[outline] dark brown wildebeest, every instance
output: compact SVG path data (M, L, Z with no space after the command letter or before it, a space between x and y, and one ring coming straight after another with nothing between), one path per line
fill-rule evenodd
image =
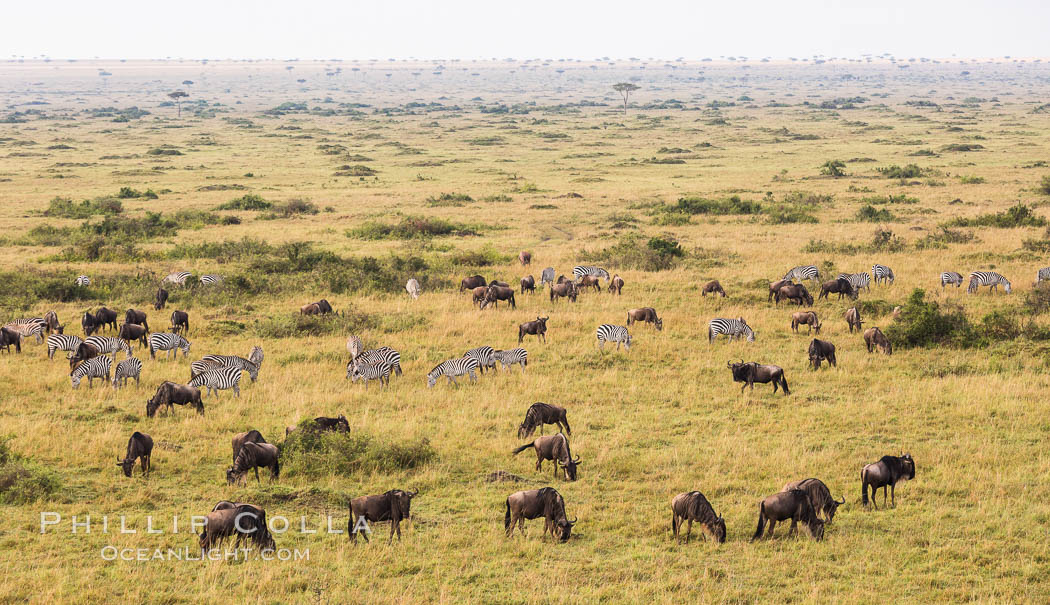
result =
M254 470L258 482L261 482L258 468L268 468L271 473L271 480L276 481L279 477L280 469L278 448L272 444L264 443L255 443L250 441L242 444L233 464L226 472L227 483L231 485L240 482L245 485L247 484L246 476L249 471Z
M656 327L658 331L662 331L663 322L658 316L654 308L648 307L644 308L632 309L627 312L627 325L629 326L636 322L642 322L652 324Z
M484 309L491 303L493 306L498 308L498 301L508 301L512 308L516 308L515 294L512 288L503 286L494 285L490 285L487 290L482 304L480 308Z
M140 348L149 346L147 339L148 329L140 325L128 323L121 324L118 337L128 342L129 348L132 341L138 340L140 344Z
M863 336L869 353L873 352L876 346L880 348L885 354L892 355L892 346L888 339L883 333L879 327L873 327L865 330Z
M672 501L672 529L675 540L680 543L680 529L683 522L687 522L687 532L684 542L688 543L691 533L691 526L694 521L699 522L703 527L706 534L714 538L718 542L723 544L726 540L726 526L722 516L716 515L711 505L703 494L697 490L675 496Z
M576 302L578 291L574 284L572 282L566 281L551 286L549 296L551 303L557 298L566 297L572 302Z
M479 275L473 275L475 276L464 278L461 282L460 291L467 290L472 290L480 286L487 286L487 280L483 277Z
M773 393L777 392L778 384L783 390L785 395L791 395L788 386L782 367L773 365L759 364L755 362L744 363L742 359L740 363L727 362L727 367L731 370L734 382L743 382L742 391L749 386L753 390L753 383L773 383Z
M541 402L536 402L530 406L518 430L518 437L522 439L532 435L538 426L541 433L545 424L556 424L559 430L563 430L567 434L571 434L571 429L568 422L565 408Z
M815 312L810 311L792 313L791 329L797 333L800 325L807 325L808 329L808 333L813 332L820 334L821 324Z
M149 435L137 431L132 434L129 440L124 458L117 457L117 466L122 467L123 472L126 477L131 477L133 469L136 459L140 459L143 477L148 476L151 466L150 459L154 443L152 439Z
M560 275L556 281L556 284L560 284L570 282L572 282L572 280L568 279L565 275Z
M233 462L236 462L236 459L239 452L244 443L251 442L261 444L267 443L264 438L258 430L252 429L246 432L236 434L232 439L233 458Z
M774 298L777 307L780 300L784 299L796 302L800 307L804 304L811 306L813 303L813 299L804 285L800 284L789 284L781 287L777 292Z
M148 400L146 409L148 417L154 417L158 408L163 405L167 405L168 413L172 413L175 404L182 405L193 404L199 415L204 415L204 406L201 399L200 390L195 387L176 383L169 381L165 381L158 388L154 396Z
M319 315L321 312L319 305L316 303L309 303L300 307L300 315Z
M522 266L527 266L531 264L532 256L531 252L525 251L521 251L518 258Z
M620 296L622 288L624 284L624 280L618 275L614 275L607 290L610 294L614 293Z
M837 293L840 300L844 294L854 301L857 297L857 293L850 282L846 278L841 277L822 283L818 299L828 298L830 293Z
M702 296L706 296L708 294L720 294L723 298L726 297L726 293L718 280L712 280L704 285L702 288Z
M812 538L817 541L822 540L824 533L824 522L817 517L807 492L797 489L777 493L767 497L761 502L756 533L752 536L752 541L758 540L762 535L766 522L769 523L767 537L772 540L776 523L790 519L792 522L788 536L797 533L797 526L799 522L803 524Z
M471 291L472 295L472 305L479 305L483 303L488 290L488 286L478 286Z
M238 548L242 542L250 542L257 548L271 551L275 549L275 543L268 529L264 509L247 504L233 503L224 501L216 505L215 509L206 516L204 528L199 537L199 544L203 554L220 545L229 537L236 536L236 544Z
M515 455L529 448L534 448L537 456L536 471L541 471L544 459L553 461L555 479L557 477L560 464L566 479L572 481L577 479L576 467L581 463L579 457L572 459L568 441L564 434L558 433L554 435L539 437L532 442L521 446L511 452Z
M125 324L130 324L139 325L145 328L147 335L150 331L147 319L147 314L143 311L137 310L132 308L126 309L125 318Z
M111 310L105 307L102 307L96 312L95 317L96 323L103 332L109 327L111 327L116 331L118 327L117 322L118 315L116 311Z
M188 334L189 328L190 330L188 313L180 310L174 310L171 316L171 332L178 334L182 329L184 334Z
M915 476L915 462L909 453L902 456L884 456L877 462L864 466L861 473L862 485L862 502L863 506L868 506L868 486L871 485L871 503L877 509L875 502L876 493L878 488L882 487L884 491L884 508L886 504L886 491L889 487L891 506L895 506L894 492L896 483L902 480L913 480Z
M849 329L850 333L853 333L855 328L859 332L862 328L863 321L859 311L855 306L846 311L845 316Z
M99 355L99 349L89 343L81 342L74 353L69 357L70 367L72 371L78 364L82 362L95 357Z
M91 336L100 326L95 316L89 312L85 312L82 318L82 327L86 336Z
M596 289L596 291L601 292L600 277L592 275L584 275L586 276L581 276L576 285L578 289L592 287Z
M791 285L794 283L789 279L785 279L774 282L770 282L769 289L768 301L772 301L777 292L779 292L780 288L786 285Z
M519 533L524 534L525 521L537 518L541 516L545 518L544 537L548 532L556 539L565 542L571 537L571 530L577 519L570 521L566 517L564 499L554 488L546 487L540 489L520 491L512 494L506 499L505 530L508 537L512 536L515 525L519 528Z
M316 303L318 306L321 314L328 314L333 313L333 309L329 302L325 299L322 299Z
M798 489L806 492L816 515L823 513L825 518L825 522L829 524L832 522L838 507L846 503L844 496L841 501L837 501L832 498L830 491L826 485L820 480L816 478L808 478L803 480L787 483L781 491L784 492L794 489Z
M412 498L418 496L419 490L409 491L394 489L383 494L358 497L351 500L348 524L348 532L350 540L356 544L357 533L363 533L365 540L369 541L368 535L371 531L367 524L387 521L391 521L391 528L388 545L392 542L395 531L400 542L401 538L400 522L404 519L411 519L410 507Z
M534 293L536 288L535 284L535 280L532 275L528 275L520 279L521 293L525 295L526 291Z
M337 417L316 417L309 423L305 423L303 429L312 430L320 432L324 432L329 431L334 432L347 433L350 429L348 421L344 415L341 414Z
M10 346L14 346L17 353L21 353L21 336L17 331L4 327L0 329L0 349L10 353Z
M830 342L817 339L813 339L808 350L809 361L815 370L819 370L822 361L827 360L832 367L837 366L835 354L835 346Z
M546 337L545 335L547 330L546 323L550 317L539 317L534 321L525 322L519 325L519 345L523 342L524 335L536 335L543 339L544 344L546 344Z
M494 286L505 287L509 287L509 284L505 282L499 280L493 279L495 280L490 281L488 285L490 287Z
M56 311L50 310L44 315L43 319L45 326L46 332L49 336L51 333L64 334L64 326L60 324Z
M168 291L163 288L158 288L158 289L155 295L155 299L153 303L155 310L161 310L164 308L167 301L169 297Z

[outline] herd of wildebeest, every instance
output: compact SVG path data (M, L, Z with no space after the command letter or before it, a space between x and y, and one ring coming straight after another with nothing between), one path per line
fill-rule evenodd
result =
M85 338L67 334L56 313L8 322L0 329L0 351L20 352L24 338L34 337L38 343L46 341L49 359L59 350L67 351L73 388L84 378L110 380L115 390L132 377L138 382L142 366L131 348L136 341L154 357L158 351L189 354L190 315L178 309L171 312L169 332L151 333L146 312L132 308L125 311L124 322L118 326L119 313L103 307L80 317ZM264 358L261 347L254 347L248 356L209 355L191 363L190 382L163 381L146 404L146 416L152 418L163 405L170 415L176 405L192 405L199 414L204 414L201 386L209 392L230 389L239 395L239 378L246 371L254 383ZM757 527L752 539L772 537L776 523L791 520L791 534L801 522L813 539L820 540L844 498L836 500L825 483L815 477L789 483L759 503ZM515 455L531 448L536 455L536 472L549 460L556 476L575 482L581 458L572 454L568 437L572 434L565 408L537 401L529 407L516 435L524 440L540 429L540 436L512 450ZM211 511L200 539L201 549L208 550L231 538L265 549L275 547L262 507L222 500ZM569 539L576 519L568 520L564 498L552 487L515 492L506 498L504 528L509 537L529 519L544 518L544 532L563 542ZM382 494L354 498L350 503L349 536L353 541L368 523L391 521L389 544L395 534L401 539L400 520L410 519L410 503L419 492L394 489ZM228 484L246 483L248 474L267 468L275 481L280 477L280 447L268 442L258 430L252 429L232 436L232 465L225 471ZM519 364L524 374L528 353L522 348L502 350L479 346L438 365L426 376L430 387L444 374L450 383L463 374L476 381L476 371ZM539 286L547 285L551 304L562 298L575 303L582 291L600 291L603 279L610 294L620 295L625 281L599 266L574 266L571 279L548 267L542 271ZM694 521L716 542L726 541L726 523L700 491L677 494L671 501L673 537L679 541L683 522L688 543ZM874 504L877 489L895 506L894 487L899 481L915 479L915 462L910 454L884 456L861 470L862 505ZM377 380L388 386L391 372L401 376L400 354L389 346L365 350L359 337L348 337L347 379ZM811 306L815 300L802 282L821 278L815 265L795 266L780 280L769 284L768 301ZM470 292L473 304L483 309L505 302L516 309L515 290L506 283L476 275L462 279L459 292ZM779 389L791 395L783 368L776 365L742 361L726 363L734 381L742 383L742 390L759 383L772 383L774 394ZM627 327L639 322L663 330L663 321L652 307L628 310L626 325L602 324L595 333L600 351L613 342L629 351L632 339ZM137 461L144 477L150 475L153 438L136 430L117 464L129 478ZM855 300L872 280L866 273L840 275L822 283L818 300L833 294ZM713 318L707 326L710 343L720 334L753 342L756 334L743 318ZM319 417L286 428L286 440L296 431L349 433L350 427L345 416ZM835 344L813 337L807 353L813 369L836 364ZM157 311L164 309L170 296L165 287L184 286L191 273L181 271L164 277L152 304ZM822 322L814 310L799 311L791 315L791 329L821 334ZM868 352L892 353L892 345L879 327L870 327L862 333ZM982 285L1010 291L1010 282L997 273L971 272L969 292ZM518 345L530 334L546 344L547 316L519 324ZM334 311L325 299L301 306L302 315L327 315ZM864 329L860 313L855 305L843 315L850 333ZM872 271L875 283L893 284L894 275L890 267L875 264ZM702 286L701 295L728 296L720 283L715 279ZM962 285L961 273L942 272L941 287ZM538 283L530 274L520 280L520 295L535 292ZM488 481L521 481L525 479L501 470L488 475ZM405 289L414 300L423 293L419 281L410 279ZM201 276L202 285L222 283L221 275ZM518 257L523 268L531 264L532 254L524 251ZM120 350L127 355L111 375L111 366ZM1050 279L1050 269L1041 269L1036 280ZM547 424L558 427L554 435L541 434ZM76 286L90 285L90 277L78 276ZM117 337L100 335L111 328Z

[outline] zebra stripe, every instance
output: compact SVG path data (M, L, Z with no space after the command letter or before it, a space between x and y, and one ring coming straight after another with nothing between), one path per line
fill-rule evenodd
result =
M866 272L853 274L841 273L836 277L848 280L856 293L859 293L861 289L868 289L870 292L870 286L871 276Z
M166 359L170 358L171 353L174 349L176 358L180 348L186 357L190 350L190 343L180 335L172 333L154 333L149 336L150 357L156 359L155 353L158 351L166 351Z
M421 291L421 287L419 283L414 277L408 280L406 286L406 290L410 295L413 299L417 299L420 295Z
M816 266L812 265L807 265L805 266L796 266L789 270L782 279L785 280L791 280L796 279L800 281L805 280L820 280L820 273Z
M482 374L484 374L486 368L496 369L496 362L494 354L495 352L493 348L489 346L482 346L467 351L463 356L473 358L477 360Z
M754 342L755 338L755 333L743 318L732 319L728 318L716 318L709 321L709 343L713 343L714 339L720 334L726 334L730 343L734 337L745 337L748 342Z
M874 264L872 267L872 274L876 285L882 282L888 282L888 284L893 284L895 277L891 268L887 266L879 264Z
M189 272L176 272L168 275L162 280L162 283L170 283L182 286L185 285L186 280L193 275Z
M990 286L990 290L997 290L999 285L1004 285L1004 290L1008 295L1011 291L1011 284L1005 277L998 273L992 272L975 271L970 274L970 281L968 287L968 293L975 293L980 286Z
M351 362L355 365L378 365L384 363L390 365L396 375L401 376L402 372L400 361L401 357L399 352L389 347L384 346L377 349L364 351Z
M555 279L555 271L553 267L548 267L543 270L541 274L541 279L540 286L549 283L553 284Z
M75 352L79 346L84 341L79 337L74 335L56 334L51 334L46 340L48 352L48 357L53 360L54 353L58 350L71 352Z
M30 336L35 337L37 344L44 342L43 334L46 328L43 318L23 318L11 321L3 326L16 332L24 339Z
M111 354L115 362L118 350L126 352L126 358L132 357L132 351L127 342L117 337L97 336L91 336L83 340L85 344L89 344L97 350L99 355Z
M207 363L214 368L229 367L248 372L252 382L256 382L260 366L248 360L237 356L217 355L207 355L199 361Z
M199 388L203 386L207 388L207 395L210 396L213 390L217 393L221 390L233 389L236 396L239 397L239 382L241 378L242 368L227 366L221 367L209 369L193 377L188 384L191 386Z
M458 376L469 375L471 382L475 382L477 379L475 372L479 367L479 363L475 358L466 358L452 359L444 361L427 374L428 388L433 387L439 377L443 375L447 377L450 383L458 384L454 378Z
M940 280L942 287L942 291L946 285L951 284L955 285L956 287L960 287L963 282L963 276L956 272L942 272L940 276Z
M74 285L80 287L85 287L90 286L91 282L90 278L85 275L79 275L75 280Z
M223 281L223 277L219 275L208 274L200 276L199 280L202 285L212 285L221 283Z
M596 331L596 337L600 350L604 351L604 346L605 342L617 342L617 350L619 350L621 342L626 350L630 351L631 337L626 327L609 324L601 324Z
M528 362L527 360L528 354L527 350L523 348L516 348L509 350L499 350L494 352L494 359L500 363L502 368L506 369L515 364L520 364L523 374Z
M605 269L594 266L584 266L580 265L573 268L574 281L579 281L579 279L585 276L591 275L604 278L606 282L610 280L610 275Z
M1045 280L1050 280L1050 267L1046 267L1038 270L1037 275L1037 283L1041 282Z
M108 380L110 375L111 359L105 356L98 356L81 363L70 373L72 386L75 390L78 388L83 378L87 377L89 381L89 389L92 385L93 378L104 378Z
M354 365L349 363L347 377L355 383L359 378L363 378L367 389L368 382L378 379L382 387L388 386L392 366L384 362L375 365L363 364Z
M125 385L130 377L136 379L136 386L138 386L142 367L142 362L133 356L118 363L114 373L112 382L114 390Z

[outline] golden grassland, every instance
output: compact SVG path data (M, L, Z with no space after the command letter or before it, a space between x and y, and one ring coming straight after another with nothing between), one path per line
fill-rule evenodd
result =
M269 221L250 211L224 212L242 223L181 230L174 236L133 243L158 255L178 244L256 238L273 244L306 241L343 257L417 255L429 261L431 284L417 301L400 292L296 288L252 297L200 298L201 288L172 289L172 306L191 312L191 360L210 353L246 355L255 344L267 352L258 383L206 398L204 418L180 408L173 417L144 418L145 401L162 380L188 380L190 360L145 360L141 386L71 390L65 359L49 360L39 344L0 359L0 430L13 451L51 469L61 488L48 496L0 506L1 601L291 602L802 601L1038 601L1048 592L1047 345L1022 338L975 349L897 349L893 356L870 355L842 319L847 301L817 301L813 306L838 350L837 369L807 370L808 336L789 331L791 308L766 303L765 284L795 265L831 262L837 271L862 272L878 261L894 268L897 282L860 295L898 306L918 287L932 300L959 302L974 322L993 310L1013 312L1046 260L1021 249L1022 240L1044 238L1043 228L961 228L976 240L921 251L913 244L953 217L1003 211L1020 201L1045 214L1037 185L1050 168L1026 167L1049 159L1050 113L1033 111L1047 98L1047 71L1040 65L754 65L699 64L649 69L501 65L452 66L439 77L433 67L369 64L328 77L332 65L228 64L106 65L113 76L102 86L93 65L5 65L0 80L9 111L43 110L24 122L0 124L0 261L5 272L87 273L98 284L143 271L236 274L245 261L215 258L129 262L65 262L49 259L64 247L19 245L18 238L40 224L75 227L83 221L41 215L56 195L79 200L115 194L120 187L164 191L157 200L123 199L126 215L208 209L248 192L274 202L305 198L323 210L317 214ZM196 549L195 535L168 533L170 515L204 514L220 499L251 502L317 530L326 514L345 530L348 498L395 488L421 489L401 543L386 547L384 524L371 544L351 546L345 535L278 534L278 546L310 551L309 562L108 562L99 557L102 546ZM232 434L256 427L273 443L300 420L344 413L356 432L390 443L429 441L437 457L416 469L330 474L287 469L278 482L225 485ZM668 271L609 266L627 281L621 297L585 292L577 304L550 303L545 292L517 296L518 307L479 311L453 286L474 272L511 282L552 265L559 273L633 234L676 238L688 255ZM405 374L384 390L345 381L345 332L276 339L250 327L324 296L339 310L382 317L358 334L367 346L389 345L402 353ZM847 501L820 544L801 537L751 544L759 500L791 480L818 476ZM808 209L818 223L771 224L766 216L693 216L685 225L653 225L652 206L688 195L783 200L795 191L834 197ZM533 469L532 453L510 456L523 413L536 400L567 407L581 478L572 484ZM547 345L528 337L529 369L484 375L475 385L425 387L425 374L439 362L476 346L515 347L518 322L550 315ZM541 539L538 519L524 537L503 537L503 501L512 490L556 486L579 521L567 545ZM700 489L728 522L728 543L673 544L668 503L676 493ZM861 466L904 450L916 457L917 479L900 485L896 510L866 511L858 503ZM395 221L397 212L483 225L481 236L369 241L345 235L368 220ZM149 300L30 301L5 295L4 320L56 310L71 333L81 334L78 318L86 308L147 308ZM656 307L665 330L635 324L631 352L597 352L593 331L601 323L624 323L627 309ZM793 393L786 397L763 386L742 394L724 364L738 358L782 365ZM995 269L1013 280L1013 295L940 291L939 272ZM155 439L152 477L126 479L113 464L135 429ZM898 252L803 252L810 241L867 244L876 229L890 230L909 244ZM707 319L744 316L758 333L755 343L707 343ZM139 533L71 535L70 516L126 515ZM887 204L895 220L874 224L854 220L865 196L916 196L916 204ZM264 114L283 102L304 102L310 108L363 102L360 115ZM618 111L610 84L636 75L642 86L626 116ZM506 255L498 265L478 268L448 262L454 252L480 250ZM911 185L881 176L874 168L912 163L931 171ZM125 123L84 113L85 108L135 106L152 113ZM163 94L187 78L196 81L179 120ZM443 193L467 193L475 202L436 208L425 200ZM500 468L527 477L525 484L486 483L483 476ZM532 102L529 113L483 114L479 107ZM376 177L333 177L343 163L375 168ZM847 178L821 177L820 166L832 158L846 161ZM818 109L825 99L865 96L855 109ZM700 297L699 285L719 278L729 297ZM63 523L41 536L40 511L62 513ZM213 328L228 319L250 326L239 334ZM167 143L181 156L148 156L147 150ZM952 143L979 143L980 152L945 151ZM154 328L166 326L168 312L148 310ZM514 259L523 248L535 255L527 270ZM200 190L216 183L244 185L240 191ZM167 533L146 535L147 514ZM643 163L653 157L680 157L682 164ZM891 317L872 315L865 322L887 328ZM678 99L684 109L641 106ZM320 145L343 145L340 155L324 155ZM962 184L960 175L984 177L984 183Z

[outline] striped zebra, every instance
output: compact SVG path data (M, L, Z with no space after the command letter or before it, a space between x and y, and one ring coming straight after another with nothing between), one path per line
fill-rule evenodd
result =
M129 378L135 378L137 387L139 385L140 375L142 367L141 361L134 357L132 357L122 361L117 364L112 380L113 388L116 389L126 385Z
M734 337L745 337L748 342L754 342L755 338L755 333L747 323L743 317L735 319L725 318L717 318L710 320L708 333L710 345L719 334L724 334L728 336L728 341L731 342Z
M208 397L214 390L218 395L218 391L223 390L232 389L237 397L239 397L239 383L242 373L242 369L237 367L227 366L213 367L195 376L189 381L188 385L197 388L206 387Z
M856 293L859 294L861 289L866 289L870 290L871 275L866 272L852 274L844 273L839 274L837 278L847 279Z
M626 351L630 351L631 337L626 327L609 324L602 324L597 328L596 333L597 342L600 350L604 353L604 344L607 342L616 342L618 351L622 342Z
M959 288L963 282L963 276L956 272L942 272L940 276L940 280L942 287L942 291L948 284L952 284Z
M807 265L805 266L796 266L789 270L782 279L785 280L794 280L796 279L800 281L807 280L820 280L820 273L816 266L812 265Z
M495 352L493 348L489 346L483 346L469 350L462 356L476 359L479 363L481 374L485 373L486 368L496 369L496 362L494 354Z
M182 271L184 272L178 272L172 273L166 276L162 281L162 283L171 283L177 285L183 286L188 278L193 275L189 272Z
M352 335L347 338L346 349L353 359L360 355L363 349L363 345L359 337Z
M124 340L117 337L97 336L91 336L84 339L84 343L89 344L97 350L99 355L112 354L113 360L116 361L117 353L123 350L126 354L126 358L132 357L133 353L128 343Z
M209 274L204 274L199 279L200 283L205 286L209 285L213 285L222 283L223 277L219 275Z
M970 279L967 292L971 294L976 293L980 286L990 286L990 291L996 291L999 285L1003 285L1006 294L1011 293L1011 284L1005 277L998 273L992 272L975 271L970 274Z
M421 293L421 287L419 283L414 277L408 280L406 286L406 290L410 295L414 299L418 299Z
M378 365L382 363L389 364L396 375L400 376L403 374L400 363L401 357L399 352L389 347L384 346L377 349L367 350L363 352L350 363L356 365Z
M180 335L172 333L154 333L149 336L149 346L151 359L156 359L155 355L157 351L166 351L166 359L170 358L173 349L177 360L178 349L183 351L184 357L188 355L191 346L189 342Z
M390 375L392 368L390 364L383 362L375 365L363 364L354 365L352 363L348 365L347 379L348 378L355 382L359 379L363 379L367 390L367 386L370 381L378 379L382 387L389 386Z
M238 356L216 355L207 355L196 363L203 362L210 365L211 369L228 367L236 369L240 371L247 371L252 382L257 381L260 365ZM191 363L191 372L194 366Z
M1038 270L1037 274L1037 278L1036 282L1037 284L1045 280L1050 280L1050 267L1046 267Z
M574 281L578 281L585 276L591 275L603 278L607 282L611 279L609 274L605 269L595 266L584 266L580 265L573 268Z
M75 352L79 346L84 341L79 337L74 335L56 334L49 335L46 341L49 359L53 360L54 353L59 350L70 352Z
M499 362L504 369L510 368L514 364L519 364L523 374L528 362L527 360L528 354L527 350L523 348L516 348L508 350L498 350L494 352L494 359Z
M881 264L874 264L872 267L872 274L875 284L884 283L891 285L894 283L895 277L891 268Z
M99 356L80 363L71 373L71 382L74 389L78 388L83 378L88 377L90 389L94 378L103 378L108 381L110 377L110 369L112 361L109 357L103 356Z
M553 267L544 268L541 274L541 279L540 286L542 287L543 285L548 283L553 284L555 279L555 271Z
M2 326L18 333L23 339L31 336L35 337L37 344L44 342L43 334L45 333L46 327L43 318L24 318L11 321Z
M437 366L427 374L427 384L428 388L433 387L439 377L445 375L450 383L459 385L455 378L459 376L469 375L471 382L476 382L477 378L475 371L480 367L477 359L464 357L464 358L446 360Z
M74 280L74 285L78 287L86 287L91 285L91 280L88 276L84 275L80 275Z

